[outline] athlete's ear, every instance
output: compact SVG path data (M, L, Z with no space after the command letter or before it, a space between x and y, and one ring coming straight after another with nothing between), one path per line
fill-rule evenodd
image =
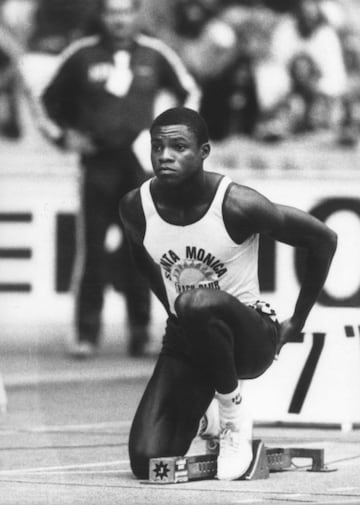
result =
M202 159L204 160L209 156L211 148L209 143L204 143L203 145L202 143L201 149L202 155Z

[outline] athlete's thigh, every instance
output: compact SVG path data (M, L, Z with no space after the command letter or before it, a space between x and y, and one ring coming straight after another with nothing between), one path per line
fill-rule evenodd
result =
M182 358L168 355L160 355L153 374L146 388L135 415L130 434L129 448L131 454L142 454L151 457L181 454L185 453L196 433L199 421L209 404L215 391L208 383L205 376L198 372L194 366Z
M266 315L238 301L237 299L230 297L225 309L227 316L234 338L234 356L239 378L251 378L256 377L263 373L272 363L275 355L277 332L274 322Z
M242 303L237 299L231 295L223 291L213 290L206 290L206 293L198 293L201 297L206 296L203 301L199 301L200 305L204 303L208 316L208 322L213 318L218 318L224 322L228 326L232 333L234 341L234 356L239 378L249 378L259 376L272 362L275 354L276 338L276 329L274 323L266 315L260 314L257 310ZM196 303L196 297L193 302Z

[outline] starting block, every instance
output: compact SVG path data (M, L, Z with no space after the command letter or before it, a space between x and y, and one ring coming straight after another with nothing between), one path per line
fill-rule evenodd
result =
M266 448L262 440L253 440L253 459L249 468L240 480L252 480L265 479L269 478L270 472L280 472L291 468L294 464L293 459L302 458L311 459L311 466L307 471L316 472L326 472L335 471L335 469L329 470L324 463L324 449L302 448ZM149 479L150 483L157 483L165 484L186 482L196 480L212 479L216 477L217 469L217 453L212 445L208 454L177 457L151 458L149 466Z

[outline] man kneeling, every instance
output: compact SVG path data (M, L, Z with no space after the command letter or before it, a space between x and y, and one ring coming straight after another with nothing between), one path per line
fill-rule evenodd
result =
M211 422L200 431L201 436L220 436L217 478L227 480L239 479L246 471L252 460L252 427L243 406L238 380L258 377L270 366L283 344L292 339L301 331L324 283L336 248L336 234L314 217L297 209L273 203L253 189L232 182L227 176L204 170L204 162L210 152L206 124L196 112L185 108L174 108L164 112L155 119L151 127L151 155L154 177L125 196L121 204L121 215L136 263L168 313L167 327L156 366L138 407L130 430L129 449L132 471L138 478L148 478L149 458L185 455L204 420ZM301 287L292 316L280 324L273 309L260 299L257 265L260 233L307 251L307 259Z

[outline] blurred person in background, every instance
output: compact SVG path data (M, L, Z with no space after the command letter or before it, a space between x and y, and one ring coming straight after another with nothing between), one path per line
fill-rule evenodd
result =
M277 14L266 6L262 0L250 0L239 2L235 0L228 0L221 12L220 18L235 30L237 41L237 49L235 58L230 71L228 80L230 91L225 107L229 120L229 134L243 134L251 136L255 133L259 118L260 111L256 75L256 69L267 56L270 36L277 21ZM267 87L271 87L271 83L267 81Z
M260 137L275 139L285 138L291 132L314 130L320 127L334 127L335 113L347 90L347 75L341 42L337 32L329 22L322 9L322 0L296 0L291 16L284 16L279 22L272 36L269 58L258 72L258 89L261 102L261 90L266 96L266 87L269 80L273 81L274 93L263 100L264 121L260 130Z
M359 31L350 30L343 34L342 38L346 64L349 78L349 83L347 92L344 98L343 107L343 113L339 130L338 141L341 146L353 147L357 145L359 141L360 131L360 36Z
M221 18L222 2L218 0L176 0L172 7L172 21L169 25L160 27L161 37L173 46L179 54L188 69L195 78L202 92L200 110L208 125L210 138L217 140L221 140L229 134L231 119L231 97L238 81L245 77L244 72L237 74L238 44L236 34L230 24Z
M322 6L325 15L329 22L338 33L341 43L343 51L345 64L348 76L348 87L343 102L343 107L340 121L340 125L337 138L340 145L346 147L353 147L358 144L360 131L360 3L356 0L323 0Z
M63 54L61 64L43 94L43 103L48 115L56 127L44 132L59 146L79 153L83 177L82 204L79 232L81 247L79 254L82 264L76 300L76 310L75 321L77 337L72 353L76 358L93 356L99 343L105 283L107 282L108 256L104 247L108 230L114 223L121 231L122 225L119 218L118 205L121 197L146 179L146 172L133 151L133 144L150 125L159 93L163 89L169 91L175 102L197 109L199 101L199 90L178 56L160 40L149 37L140 33L141 0L102 0L100 7L100 24L98 34L75 41ZM143 355L149 342L150 296L147 285L134 269L127 245L124 240L115 255L116 267L121 273L120 283L126 299L129 322L129 353L133 356Z

